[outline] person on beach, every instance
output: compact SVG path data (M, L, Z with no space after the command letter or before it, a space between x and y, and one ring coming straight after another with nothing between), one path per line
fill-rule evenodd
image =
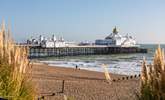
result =
M79 66L77 65L75 66L77 71L77 68L79 70L81 69L77 67Z
M78 69L78 65L76 65L76 69Z

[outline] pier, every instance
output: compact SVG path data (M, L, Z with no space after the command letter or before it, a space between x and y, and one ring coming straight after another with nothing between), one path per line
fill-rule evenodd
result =
M112 47L106 46L83 46L67 47L61 47L55 48L57 47L51 48L45 48L37 46L33 46L29 47L29 58L34 58L51 57L56 57L69 56L86 55L98 55L113 54L132 53L147 53L147 49L136 47L124 47L110 46Z
M62 37L58 38L54 35L53 34L51 38L47 38L41 35L40 35L38 39L33 38L27 40L27 46L30 48L29 53L29 58L33 58L48 57L57 57L68 56L87 55L105 55L110 54L133 53L147 53L147 49L141 48L140 47L132 36L128 35L128 34L124 36L120 35L116 27L114 29L113 27L112 33L107 36L103 39L96 39L95 42L92 43L84 42L79 43L71 42L64 41L64 38Z

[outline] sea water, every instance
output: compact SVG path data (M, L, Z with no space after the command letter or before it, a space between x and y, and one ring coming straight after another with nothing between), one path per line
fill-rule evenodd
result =
M131 75L140 74L143 57L145 57L148 63L152 63L153 58L155 50L158 46L158 45L147 44L143 45L145 44L141 45L142 48L146 48L148 49L148 53L143 53L125 54L118 54L100 55L91 55L85 56L87 55L81 56L63 57L50 57L39 59L40 62L45 63L51 66L67 67L74 68L76 67L74 66L78 66L78 68L88 70L102 72L104 71L102 67L101 66L102 64L106 64L109 72L112 73L124 75ZM161 45L161 48L165 48L165 45Z

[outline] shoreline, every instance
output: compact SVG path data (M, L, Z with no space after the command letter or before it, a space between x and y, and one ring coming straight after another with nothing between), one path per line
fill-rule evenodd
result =
M65 66L61 66L49 64L42 62L36 62L32 64L35 66L43 66L49 68L56 69L60 70L58 69L62 70L61 69L71 70L74 71L72 70L83 72L92 73L99 74L103 74L102 78L103 76L104 78L104 72L102 72L105 70L103 69L102 68L103 71L97 71L88 69L83 69L82 67L78 67L77 70L75 66L75 68L73 67ZM109 72L110 75L114 76L118 76L122 77L123 76L133 76L135 75L130 75L118 74ZM138 73L137 75L139 75Z
M38 61L38 62L46 64L53 67L57 67L56 66L64 68L76 68L74 67L78 66L78 68L90 71L103 72L104 72L103 68L101 67L101 63L90 62L78 61L80 62L72 61L65 61L61 60L57 61L46 60L44 61ZM127 61L122 61L120 62L114 62L107 64L107 68L110 73L122 75L135 75L140 74L141 67L139 66L140 64L140 62L132 61L131 62Z
M46 99L51 100L63 100L64 98L63 96L65 95L69 97L72 97L76 100L116 100L119 98L123 100L127 100L131 98L131 100L133 100L136 98L135 91L139 91L140 86L140 82L138 77L127 80L120 80L124 77L127 77L124 75L110 74L111 78L116 79L121 79L110 84L107 83L105 79L104 73L100 72L90 71L81 69L77 70L73 68L66 68L55 66L57 67L52 67L45 64L37 63L39 64L34 63L33 66L32 75L32 79L37 88L37 92L39 96L40 97L46 94L49 94L54 93L54 96L45 96ZM63 80L65 80L65 86L64 93L61 93L62 83Z

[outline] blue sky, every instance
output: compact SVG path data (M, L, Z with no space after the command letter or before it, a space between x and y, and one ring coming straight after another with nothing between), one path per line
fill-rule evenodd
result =
M50 36L54 34L58 36L63 36L66 40L75 41L81 41L86 40L93 41L99 38L103 38L111 33L113 27L116 26L118 27L121 34L123 35L128 33L137 39L138 43L165 43L165 0L0 0L0 23L4 19L7 25L9 23L11 27L13 36L16 41L22 41L32 36L36 37L41 34L43 35Z

